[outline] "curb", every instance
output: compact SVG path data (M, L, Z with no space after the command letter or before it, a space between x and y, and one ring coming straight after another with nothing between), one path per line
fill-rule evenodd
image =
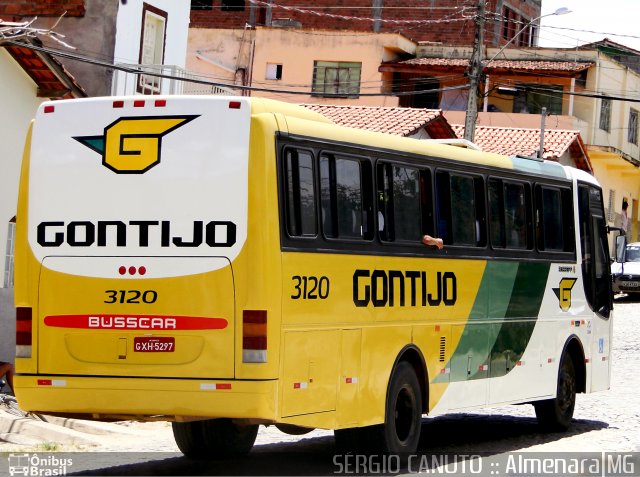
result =
M59 417L42 414L30 415L18 415L10 412L4 407L0 405L0 441L17 444L28 444L48 442L64 444L99 444L98 436L113 435L139 435L135 430L122 425L112 423Z
M65 444L89 444L97 442L83 433L73 429L63 427L30 417L23 417L11 414L3 410L0 410L0 434L7 435L3 440L11 441L20 440L24 438L31 438L41 442L55 442Z

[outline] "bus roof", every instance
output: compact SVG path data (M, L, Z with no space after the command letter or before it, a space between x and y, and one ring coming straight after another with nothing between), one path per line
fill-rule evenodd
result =
M293 120L287 120L288 133L310 137L318 137L344 143L362 145L370 149L390 150L454 160L492 167L496 167L529 173L566 179L570 176L563 165L553 161L532 159L520 157L513 157L461 147L436 141L403 137L377 132L337 125L327 118L304 107L274 100L252 99L252 113L280 113Z

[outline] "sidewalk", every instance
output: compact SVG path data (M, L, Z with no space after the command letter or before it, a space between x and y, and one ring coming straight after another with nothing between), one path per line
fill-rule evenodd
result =
M16 403L0 394L0 452L8 451L29 450L68 450L98 446L106 439L138 438L145 433L129 427L125 423L118 424L58 417L40 414L33 414L22 411Z

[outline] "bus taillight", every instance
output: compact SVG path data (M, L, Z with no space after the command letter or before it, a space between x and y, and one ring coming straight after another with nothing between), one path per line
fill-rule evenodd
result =
M266 363L267 337L267 310L243 310L243 362L248 363Z
M30 358L32 353L32 307L16 307L16 357L23 358Z

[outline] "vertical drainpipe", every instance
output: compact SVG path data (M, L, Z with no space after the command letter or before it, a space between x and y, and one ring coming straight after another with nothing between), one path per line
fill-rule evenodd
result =
M573 116L574 103L574 99L575 87L576 82L575 78L571 78L571 85L570 90L572 94L570 94L569 99L569 107L568 114L569 116Z
M246 75L246 86L252 86L253 65L255 50L256 41L255 36L251 43L251 47L250 52L248 64L248 71ZM249 89L247 90L243 90L242 95L251 96L251 90Z
M596 131L598 114L598 101L595 101L594 104L591 125L592 123L590 138L588 138L588 144L594 144L595 142ZM596 69L596 75L594 89L597 95L598 91L599 93L601 63L600 58L600 51L597 52Z
M485 88L484 97L483 112L487 112L488 110L489 93L490 81L490 75L486 75L485 80Z
M373 23L373 32L379 33L381 29L382 8L385 0L373 0L372 6L374 22Z
M268 5L266 11L265 26L272 26L272 0L268 0Z

